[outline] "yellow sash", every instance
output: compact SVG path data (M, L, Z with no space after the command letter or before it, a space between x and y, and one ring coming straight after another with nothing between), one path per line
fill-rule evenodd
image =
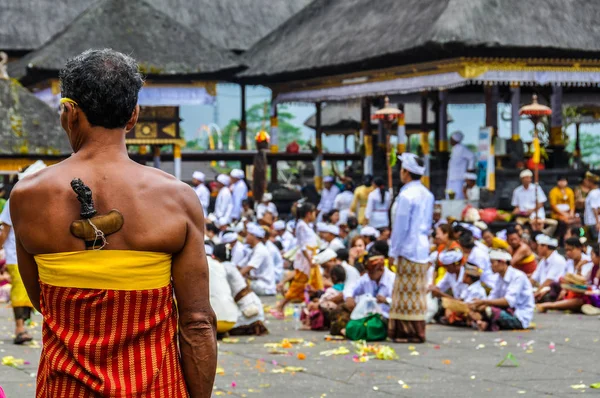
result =
M116 290L144 290L160 288L169 285L171 278L171 254L152 252L120 250L98 250L35 255L35 260L38 266L39 278L45 284L62 287Z

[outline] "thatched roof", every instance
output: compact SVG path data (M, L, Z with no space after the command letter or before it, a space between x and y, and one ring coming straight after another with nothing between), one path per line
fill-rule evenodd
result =
M270 32L282 24L313 0L149 0L156 8L171 16L179 22L198 31L202 36L208 38L214 45L231 50L242 51L247 50Z
M277 27L308 4L310 0L147 0L151 5L189 28L193 29L213 44L225 49L243 51L249 48L268 33ZM7 0L0 7L0 50L9 51L29 51L37 49L74 20L77 16L100 0ZM121 3L131 3L139 0L129 0ZM133 18L127 17L124 21L131 22Z
M249 82L277 82L383 68L461 56L597 58L600 54L600 31L597 27L600 11L597 2L586 0L316 0L258 43L243 56L250 68L239 75Z
M333 102L323 106L321 113L321 123L324 134L355 134L361 127L361 111L360 104L356 102ZM416 132L420 130L421 122L421 111L420 104L408 103L404 105L405 124L407 133ZM316 129L316 115L312 114L303 124L309 128ZM432 130L435 126L431 123L436 119L434 114L429 108L427 121L428 120L427 128ZM372 123L372 129L377 130L377 123ZM452 118L448 114L448 123L453 122ZM371 113L373 115L378 108L372 108Z
M67 25L91 4L91 0L62 0L58 1L40 0L24 0L12 1L1 1L0 8L0 50L8 52L21 51L30 51L38 48Z
M37 154L61 154L72 153L64 130L60 127L58 111L50 107L40 100L14 80L0 79L0 154L18 154L22 153Z
M13 65L9 65L9 74L20 79L19 66L27 65L28 75L35 76L55 75L63 66L66 60L90 48L111 48L133 56L139 63L143 71L150 77L170 78L183 76L198 78L208 77L213 78L231 76L232 72L239 70L241 66L236 56L229 51L217 47L194 31L162 13L143 0L130 1L114 0L104 0L87 9L60 33L39 49L29 54Z

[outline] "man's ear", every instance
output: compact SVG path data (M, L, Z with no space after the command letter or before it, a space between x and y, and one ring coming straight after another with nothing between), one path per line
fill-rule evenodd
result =
M125 130L128 132L133 129L138 120L140 107L137 104L133 111L131 117L127 123Z
M75 106L71 103L67 102L62 105L65 107L65 111L67 118L67 124L70 131L73 131L75 126L78 124L79 120L79 112L76 111Z

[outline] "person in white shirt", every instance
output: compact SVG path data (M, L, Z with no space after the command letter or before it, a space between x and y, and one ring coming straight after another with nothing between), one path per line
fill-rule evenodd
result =
M277 245L282 246L280 242L276 241L274 235L272 238L270 234L265 237L265 245L272 257L275 273L275 282L278 283L283 279L284 269L284 262L282 254L280 249Z
M250 254L251 250L246 248L244 244L238 239L238 234L234 232L229 231L224 233L221 237L220 243L228 245L228 249L230 250L230 259L227 261L230 261L238 267L240 268L245 265L243 260Z
M367 224L377 229L385 227L389 227L390 223L389 216L389 212L391 205L391 194L386 188L384 180L378 177L374 182L377 188L368 195L367 204L365 212L365 217L367 220Z
M227 275L224 265L212 257L207 257L207 261L209 273L209 281L210 303L215 313L217 320L217 333L228 333L235 325L238 318L238 307L234 300L230 285L227 279Z
M30 319L33 306L30 301L18 269L17 258L16 240L13 225L10 214L10 199L6 202L0 217L0 248L3 247L5 254L5 266L11 279L11 289L10 296L16 325L14 343L19 345L30 341L33 339L25 326L25 322Z
M284 252L287 252L293 248L296 242L296 239L294 235L295 227L295 221L290 221L286 224L285 228L285 232L282 233L281 239L283 247Z
M360 229L360 236L364 238L364 241L366 244L365 250L368 252L371 248L376 240L379 238L380 234L378 230L370 226L366 226Z
M455 199L464 199L463 187L465 182L465 174L469 170L473 170L475 166L475 155L467 147L462 144L464 137L464 133L457 131L451 134L450 142L452 146L452 150L448 165L448 171L446 192L452 191L455 195Z
M406 343L425 342L425 319L427 308L426 296L427 292L427 270L430 251L429 236L433 220L434 197L430 191L421 183L420 179L425 173L424 161L413 154L404 152L399 158L401 164L400 179L404 185L396 199L397 207L391 238L391 246L389 250L389 257L396 262L397 276L394 287L393 302L390 312L389 336L393 341Z
M529 170L525 170L520 173L520 178L522 185L518 186L513 192L511 204L514 207L513 214L517 216L517 223L522 224L529 221L534 225L537 218L537 225L542 227L546 219L544 204L548 199L542 189L539 185L532 184L533 173ZM547 222L556 221L548 219Z
M589 190L585 200L584 221L588 234L592 242L597 242L599 236L598 232L600 229L600 190L598 186L600 181L600 177L588 171L584 180L584 184Z
M555 301L557 297L551 290L549 293L552 284L559 282L560 278L565 275L567 267L567 263L564 257L558 253L557 249L558 245L558 240L545 235L541 234L536 237L537 247L537 252L540 258L536 269L531 277L531 283L538 288L535 294L535 298L536 302L551 301Z
M262 197L261 202L257 205L256 210L257 220L262 221L269 225L279 216L278 211L275 205L272 201L272 194L265 192Z
M278 220L273 223L272 228L272 233L276 241L282 242L282 237L286 229L286 225L284 220Z
M354 194L350 185L344 185L344 191L337 195L334 201L334 209L339 210L339 225L347 225L348 216L352 213L351 209L351 205L353 200Z
M320 235L325 244L325 248L333 250L335 252L340 249L345 249L345 245L339 237L340 229L339 227L334 225L329 224L322 227Z
M244 180L245 176L244 172L240 169L234 169L230 172L232 199L233 207L231 215L232 220L238 220L241 218L242 208L242 201L248 198L248 188Z
M438 261L443 265L446 270L446 272L440 281L435 285L429 287L429 291L433 294L434 297L443 298L441 297L455 298L459 299L463 293L467 286L463 281L464 269L462 265L463 257L463 252L458 249L454 249L441 252L438 256Z
M217 184L218 194L216 199L215 206L213 214L220 225L225 227L231 223L232 219L233 204L231 192L229 188L230 182L230 178L227 176L222 174L217 177Z
M464 198L469 201L476 202L480 201L480 187L476 183L477 179L477 175L474 173L465 173L465 184L463 188ZM475 206L478 207L478 204Z
M593 265L590 255L584 253L584 246L579 238L575 237L571 237L565 240L565 254L567 258L567 266L565 274L568 273L584 276L585 280L590 280L590 275Z
M463 278L463 282L467 287L462 292L460 296L461 301L467 303L471 303L476 300L481 300L487 298L486 292L482 285L480 278L483 271L475 264L467 263L464 267Z
M321 221L324 214L326 214L334 208L334 203L335 199L340 192L339 188L335 185L335 181L333 177L328 176L323 179L324 188L321 193L321 198L319 203L317 207L318 215L318 220L316 221Z
M525 329L530 326L533 316L535 306L532 286L526 274L510 266L512 257L509 253L499 250L491 250L490 255L493 271L499 274L497 282L487 299L473 301L470 305L472 319L476 320L479 330L486 331Z
M275 272L272 255L263 242L266 234L264 229L258 225L253 223L249 223L246 228L247 232L246 242L253 250L247 265L241 269L241 273L244 277L248 277L251 281L250 286L257 295L275 295L276 291Z
M349 259L349 251L346 249L340 249L336 252L338 263L345 269L346 276L343 293L345 297L349 297L351 294L360 277L359 271L353 266L348 263Z
M345 304L348 309L353 310L362 296L369 295L377 300L382 316L386 319L390 319L392 298L396 279L396 275L385 267L385 259L383 255L376 250L372 250L368 255L366 268L367 272L358 279L350 296L345 296Z
M487 247L482 248L469 232L465 232L460 237L458 241L464 254L466 261L477 266L482 270L481 281L490 287L495 286L497 279L497 274L494 273L491 268L491 261L489 257L489 253Z
M195 187L194 189L202 205L205 217L208 215L208 211L210 204L210 193L209 189L205 186L205 174L199 171L194 171L192 177L192 183Z

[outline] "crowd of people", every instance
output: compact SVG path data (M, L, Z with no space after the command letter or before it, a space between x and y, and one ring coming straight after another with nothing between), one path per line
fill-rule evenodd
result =
M494 232L481 218L489 216L489 210L479 210L468 204L462 219L442 218L440 204L420 181L424 171L422 160L411 154L401 154L400 158L402 187L396 198L382 179L365 176L362 186L354 187L351 179L326 176L320 199L316 204L304 198L294 205L291 216L281 218L269 192L252 207L242 171L237 169L216 178L217 199L213 210L206 215L206 250L210 257L211 295L219 320L219 332L234 334L267 334L260 297L280 294L281 298L269 312L274 318L284 319L288 304L300 304L302 328L328 331L352 339L365 338L367 328L372 339L389 338L397 342L425 342L425 323L438 322L447 325L471 327L484 331L530 328L535 311L562 310L578 311L591 315L600 314L599 270L600 250L597 243L600 203L599 177L588 171L582 184L586 196L583 206L583 225L579 224L576 207L576 196L562 176L549 194L551 217L547 218L544 207L547 197L543 190L532 182L532 173L527 169L520 174L521 184L513 193L513 211L501 215L506 227ZM474 174L467 170L461 182L465 199L474 194ZM207 201L204 174L195 172L194 182L200 201ZM461 137L454 136L455 147Z

